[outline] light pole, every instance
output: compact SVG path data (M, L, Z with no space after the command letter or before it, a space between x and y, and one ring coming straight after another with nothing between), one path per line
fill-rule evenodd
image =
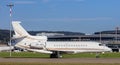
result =
M101 38L102 36L102 32L98 33L100 34L100 44L102 42Z
M116 38L116 43L118 43L118 33L119 27L116 27L116 33L115 31L116 36L115 34Z
M10 43L9 41L10 49L10 58L12 56L11 53L11 48L12 50L11 45L11 28L12 16L12 7L15 6L11 3L7 5L10 9L10 41L9 39Z

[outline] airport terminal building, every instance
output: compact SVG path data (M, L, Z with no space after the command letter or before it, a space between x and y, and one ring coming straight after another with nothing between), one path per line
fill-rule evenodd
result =
M56 35L57 34L50 36L48 36L48 41L95 41L100 42L106 45L111 48L112 48L113 52L115 51L116 52L120 52L120 30L115 31L117 30L110 30L112 31L107 31L95 32L94 34L90 35L80 34L82 35L66 35L62 34Z

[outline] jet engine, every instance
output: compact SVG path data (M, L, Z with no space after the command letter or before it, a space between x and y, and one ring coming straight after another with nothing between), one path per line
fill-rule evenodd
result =
M44 49L44 44L35 43L31 43L30 46L31 49Z

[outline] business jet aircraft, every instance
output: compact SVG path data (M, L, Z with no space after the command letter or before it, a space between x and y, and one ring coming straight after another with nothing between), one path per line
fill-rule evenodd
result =
M60 56L60 52L73 53L88 52L102 52L111 51L111 49L105 46L104 46L100 43L96 42L80 41L47 41L47 37L45 36L33 36L28 33L20 24L20 21L13 21L12 24L15 34L13 37L13 40L14 38L16 45L15 43L15 47L16 47L30 51L43 53L47 53L50 54L51 59L52 58L59 58Z

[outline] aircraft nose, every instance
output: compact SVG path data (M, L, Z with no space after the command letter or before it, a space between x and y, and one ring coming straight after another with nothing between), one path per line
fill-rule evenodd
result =
M107 47L106 50L108 51L112 51L112 49Z

